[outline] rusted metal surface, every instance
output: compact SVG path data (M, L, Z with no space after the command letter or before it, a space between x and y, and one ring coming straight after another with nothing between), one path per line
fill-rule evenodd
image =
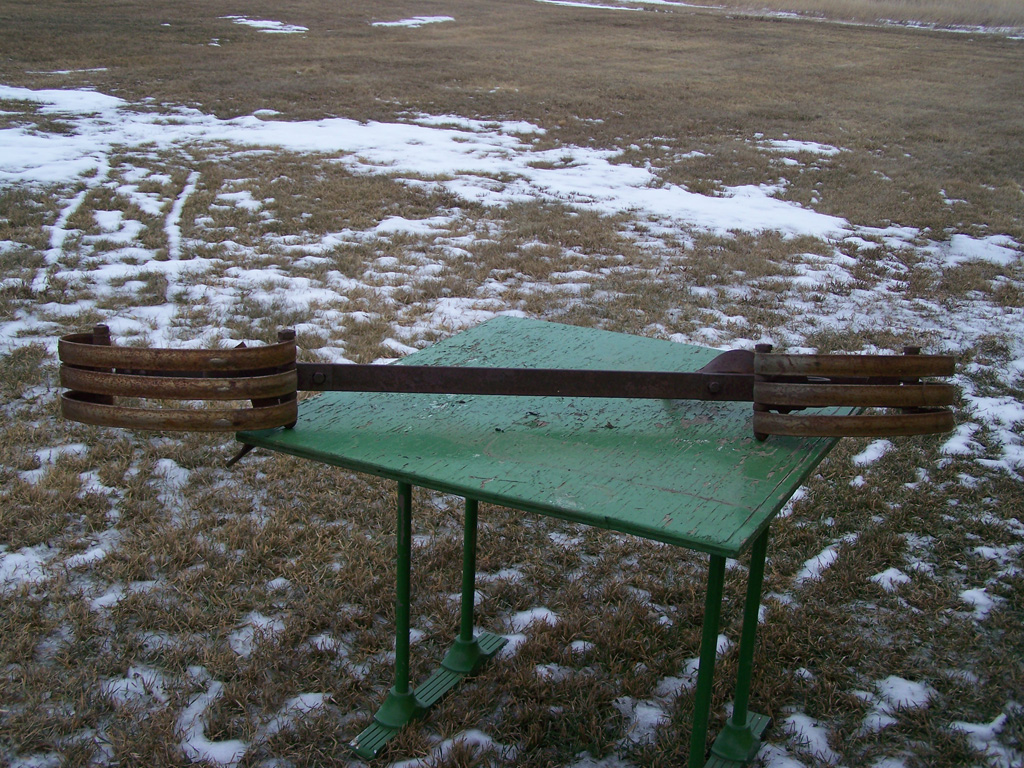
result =
M208 378L127 374L82 369L63 366L60 371L61 385L67 389L96 394L178 400L240 400L279 397L295 393L297 388L297 376L295 370L266 375L224 378L220 377Z
M814 437L870 437L914 435L947 432L956 426L950 407L956 398L956 389L950 384L919 381L923 377L940 377L954 374L954 358L947 356L923 356L918 347L907 347L904 356L857 355L796 355L772 354L769 346L755 354L754 414L753 425L755 436L762 440L771 435ZM890 411L862 415L792 414L807 407L886 408Z
M764 412L755 412L753 416L753 428L756 434L814 437L871 437L904 436L949 432L955 425L952 412L947 410L936 410L922 413L900 413L876 415L862 415L846 416L787 414Z
M753 378L748 374L683 372L590 371L550 369L306 364L300 362L297 367L299 390L531 396L751 401Z
M797 355L769 353L755 355L754 370L755 375L770 376L855 377L860 378L887 377L912 378L936 376L944 377L953 375L955 371L955 360L952 356L910 355Z
M751 350L737 349L723 352L719 354L708 363L698 370L702 373L726 373L751 375L754 371L755 352Z
M443 394L665 399L685 399L731 401L750 401L753 397L753 351L733 350L720 354L697 372L668 372L480 367L347 365L297 363L298 390L327 391L394 392Z
M58 343L58 356L64 365L156 372L193 372L197 375L267 369L295 364L295 339L259 347L240 347L222 350L127 347L98 345L91 341L93 333L81 333L62 337Z
M293 425L297 415L296 397L299 390L364 392L728 401L753 403L755 436L762 440L771 434L832 437L918 434L947 431L954 427L951 410L957 392L951 384L919 380L953 374L953 357L920 355L915 347L902 356L772 354L770 344L722 353L695 372L551 369L410 365L398 366L296 363L295 331L280 331L277 344L221 350L155 349L113 346L106 326L98 326L90 333L73 334L60 339L61 383L68 391L62 397L62 411L67 418L91 424L155 430L235 431ZM890 408L894 412L867 415L791 414L807 408ZM117 403L117 397L165 401L201 401L197 408ZM204 407L204 401L247 401L252 407Z
M753 386L753 401L777 407L825 407L832 406L910 408L951 406L956 395L956 387L943 383L873 384L796 383L757 382Z
M224 350L189 350L118 347L111 344L107 327L98 325L92 332L66 336L58 342L61 384L69 390L60 396L62 413L68 419L95 425L151 430L232 432L249 429L262 429L293 424L297 415L297 376L295 370L295 333L282 331L277 344L251 348L243 346ZM251 406L205 408L205 401L247 401ZM117 402L118 398L160 401L161 405ZM182 401L195 403L195 407L181 407ZM179 405L169 406L163 401L177 401Z
M266 407L224 409L148 407L136 407L89 402L78 399L74 392L63 394L61 399L62 413L65 418L87 424L145 430L171 431L230 432L253 429L266 429L283 426L294 422L297 416L297 400L292 400Z

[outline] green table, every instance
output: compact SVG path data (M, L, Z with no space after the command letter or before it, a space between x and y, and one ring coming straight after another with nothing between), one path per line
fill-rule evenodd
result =
M773 437L762 443L752 437L750 403L576 398L354 393L334 392L303 402L295 428L239 433L242 442L398 481L396 666L394 686L371 725L351 743L361 757L374 757L388 739L501 648L505 638L489 633L473 636L473 613L477 512L480 501L622 532L710 554L710 559L689 765L694 768L704 763L726 559L752 549L733 714L713 746L709 766L743 765L754 757L769 718L747 710L769 522L836 442L832 439ZM424 365L686 371L696 370L718 355L718 350L519 318L499 317L407 357L402 362ZM411 491L414 485L464 497L466 504L460 635L437 671L413 692L409 679L409 617L411 533Z

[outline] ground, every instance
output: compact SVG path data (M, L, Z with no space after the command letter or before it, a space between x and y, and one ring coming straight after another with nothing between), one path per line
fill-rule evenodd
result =
M280 327L296 327L303 360L372 362L394 359L497 314L509 313L730 349L767 341L789 351L895 352L909 342L958 357L957 431L943 437L843 441L774 525L752 706L773 716L760 765L1017 765L1024 750L1022 591L1024 431L1023 106L1024 42L999 31L832 24L670 4L618 3L614 9L532 2L313 3L95 2L8 2L0 13L0 382L3 438L0 443L0 748L9 764L347 765L345 745L366 722L389 682L394 488L385 482L256 452L228 471L233 444L216 436L132 434L68 423L57 416L56 337L105 321L120 343L189 346L269 342ZM389 747L380 764L573 766L678 765L686 753L706 561L646 542L485 507L481 515L478 626L514 638L504 656ZM423 491L416 499L413 677L431 670L457 624L460 500ZM723 681L734 667L745 564L731 561L720 645ZM714 729L727 717L731 690L716 690Z

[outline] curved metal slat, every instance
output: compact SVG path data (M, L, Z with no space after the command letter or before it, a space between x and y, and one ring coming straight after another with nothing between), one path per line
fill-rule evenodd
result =
M952 356L929 355L798 355L764 353L755 353L754 374L766 376L782 376L905 377L912 378L934 376L952 376L955 371L955 360Z
M763 412L754 412L753 427L755 434L812 437L877 437L902 436L950 432L955 426L953 414L946 409L922 413L842 416L782 414Z
M78 422L100 426L162 431L233 432L243 430L265 429L289 425L297 419L297 401L293 400L265 407L232 409L178 409L131 407L88 402L75 397L80 393L70 392L61 395L61 410L64 417Z
M860 385L770 382L755 382L753 392L754 402L773 407L820 407L833 406L910 408L951 406L956 396L956 389L953 385L942 383L929 383L894 385Z
M295 364L296 359L296 345L294 340L257 347L242 347L224 350L143 348L110 346L92 343L92 334L72 334L59 339L58 354L61 362L68 366L146 371L209 371L222 372L280 368Z
M65 366L60 367L60 384L68 389L84 393L125 397L154 398L177 400L239 400L273 398L296 394L297 389L297 375L295 370L267 375L229 378L203 378L148 375L134 375L96 371Z

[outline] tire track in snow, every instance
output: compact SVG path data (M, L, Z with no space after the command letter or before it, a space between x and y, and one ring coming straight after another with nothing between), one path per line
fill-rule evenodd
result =
M165 221L164 229L168 243L168 256L170 260L179 260L181 255L181 235L180 222L184 206L191 195L196 191L200 175L199 171L192 171L189 176L183 189L175 201Z

